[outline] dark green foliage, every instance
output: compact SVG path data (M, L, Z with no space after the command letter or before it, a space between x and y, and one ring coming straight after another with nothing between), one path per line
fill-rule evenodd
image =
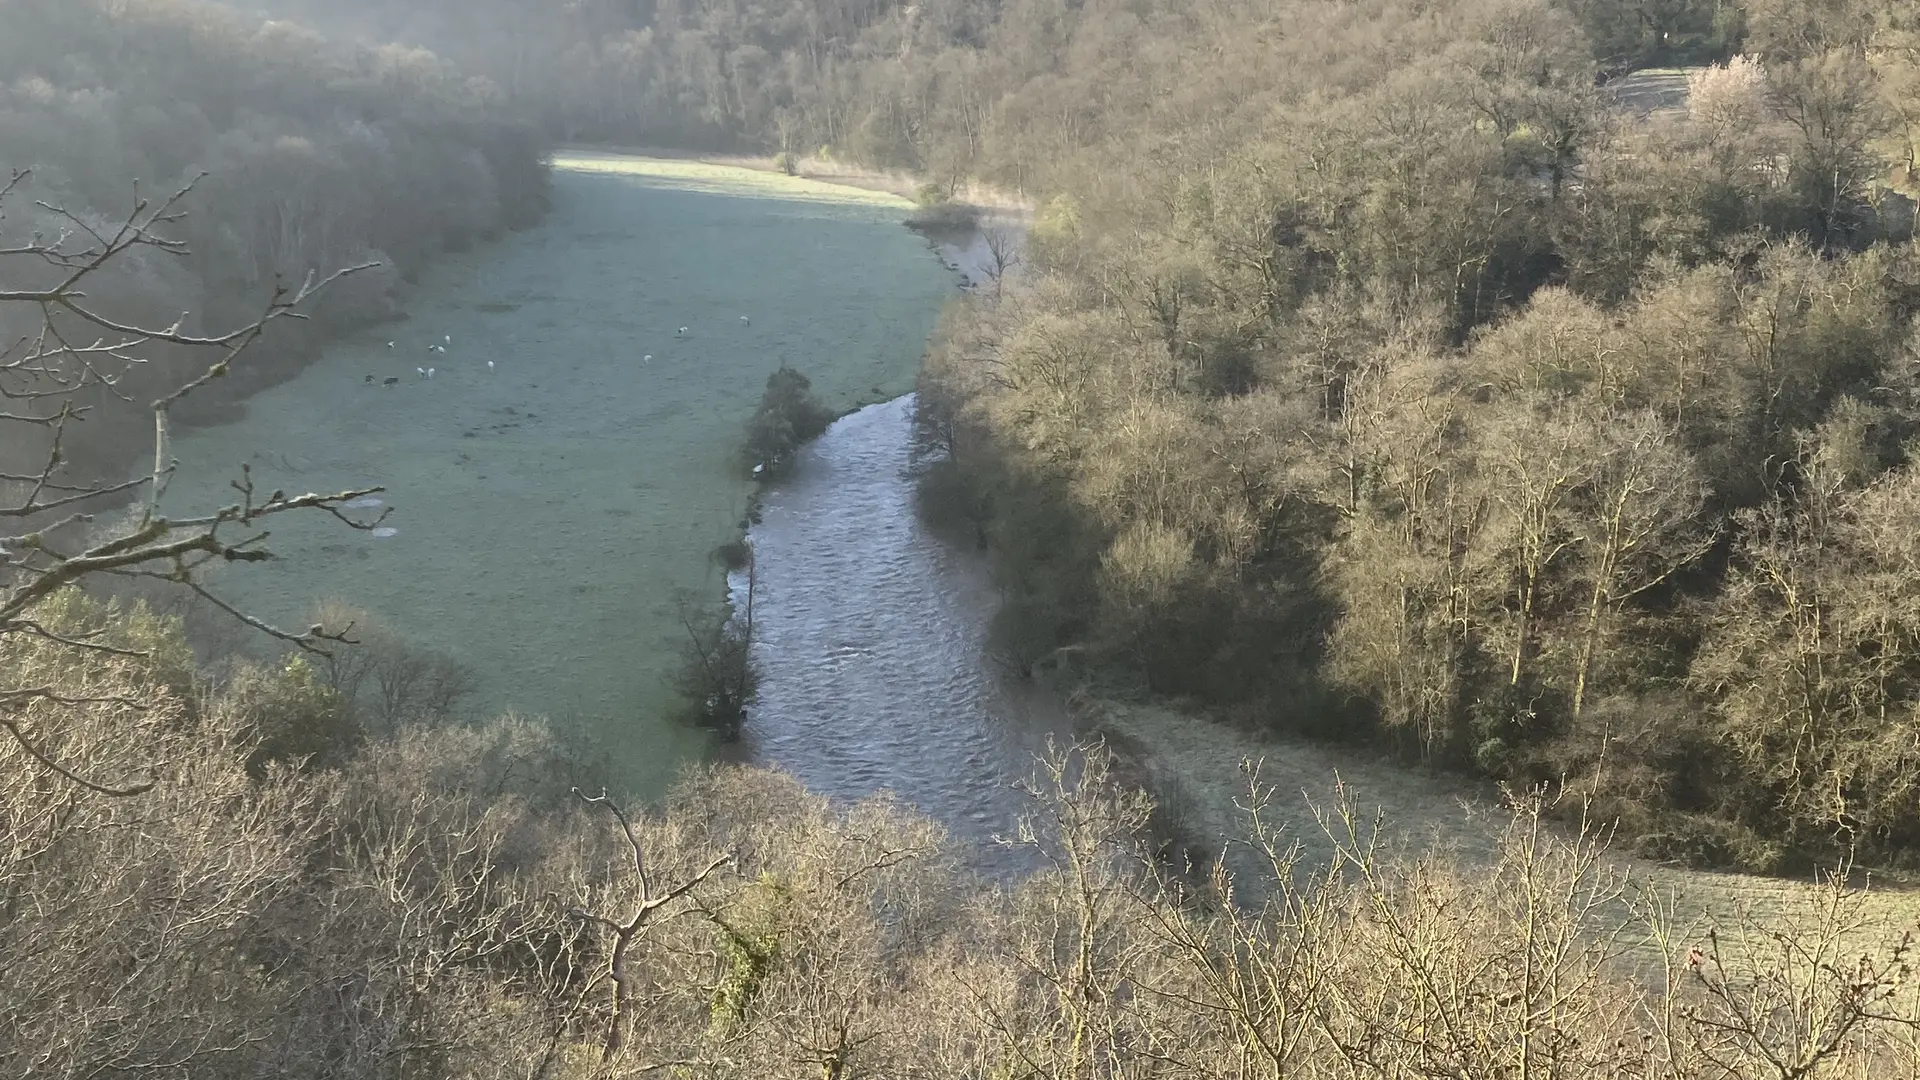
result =
M813 396L810 381L804 374L783 364L767 381L762 399L747 427L739 455L741 466L750 476L765 480L784 473L799 448L825 431L834 418L832 413Z
M252 750L246 761L249 772L259 777L273 764L313 769L338 767L352 756L364 740L364 730L348 699L321 680L306 659L292 656L279 670L250 666L240 667L226 690L224 701L245 718L242 731Z
M723 1031L748 1022L758 997L782 956L782 923L792 919L793 893L771 874L764 874L744 889L737 908L723 916L717 913L709 916L716 931L725 972L714 987L711 1011L713 1023Z

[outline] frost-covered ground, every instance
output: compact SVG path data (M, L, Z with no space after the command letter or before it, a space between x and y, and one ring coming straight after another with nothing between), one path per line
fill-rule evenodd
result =
M673 592L694 587L717 602L722 584L706 553L731 533L747 502L728 457L769 373L783 360L809 373L823 399L838 409L910 391L925 340L955 278L901 222L911 207L894 196L700 163L579 154L556 161L554 214L540 227L437 266L412 299L409 319L336 346L299 377L253 398L242 420L178 438L182 474L167 499L174 512L228 498L227 483L249 461L259 486L312 491L385 484L394 535L374 538L316 517L278 523L273 543L284 561L230 571L218 585L225 597L280 623L303 626L314 601L328 597L366 608L406 637L452 654L475 673L474 710L538 713L598 737L621 781L652 789L699 745L660 719L669 697L662 680L678 656Z

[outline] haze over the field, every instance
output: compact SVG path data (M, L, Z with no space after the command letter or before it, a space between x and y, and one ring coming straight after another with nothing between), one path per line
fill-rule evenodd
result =
M423 0L0 0L0 1075L36 1079L1031 1080L1828 1080L1920 1076L1920 1006L1910 900L1857 868L1913 866L1920 843L1920 20L1894 0ZM978 191L1019 207L1016 228L977 234L997 273L960 296L875 199L765 177L891 170L924 229L967 230ZM747 747L806 748L806 779L718 763L651 803L632 798L678 755L645 694L671 656L686 705ZM986 685L1056 688L1078 730L1106 738L1013 766ZM557 141L727 152L766 178L605 157L548 177ZM914 391L796 452L826 424L806 375L837 405L902 389L944 294ZM716 541L739 595L765 543L768 620L720 625ZM873 786L943 785L958 836ZM705 581L673 650L659 591ZM985 832L1014 846L1003 888L977 880ZM732 536L748 478L763 483L765 533ZM586 712L607 721L597 748L566 736ZM1693 870L1621 862L1621 847Z
M591 156L557 160L552 212L542 225L436 267L411 296L407 317L334 346L296 378L252 398L238 422L197 430L176 442L184 479L168 495L180 507L215 498L238 462L250 460L259 482L308 491L383 484L393 537L344 534L325 519L288 523L275 537L284 561L262 572L221 574L222 594L279 623L300 626L320 600L363 609L406 641L444 653L472 673L463 712L544 715L599 746L620 786L658 793L704 742L670 721L676 707L670 681L684 646L680 592L711 606L725 590L711 550L737 533L748 499L732 453L768 374L785 362L812 373L816 392L836 409L909 391L920 350L952 281L920 240L898 225L908 205L887 196L736 169Z

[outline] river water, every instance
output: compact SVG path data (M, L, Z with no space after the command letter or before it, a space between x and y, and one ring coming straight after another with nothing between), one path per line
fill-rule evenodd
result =
M753 583L753 653L761 683L743 743L749 758L780 765L818 792L852 798L889 788L961 836L982 841L1011 832L1022 806L1014 784L1026 778L1048 735L1066 733L1066 718L1050 696L1004 674L987 649L986 629L997 599L980 555L952 547L924 526L915 511L911 470L912 398L867 407L841 420L799 457L791 478L765 495L760 522L749 532L758 565ZM735 574L732 593L736 613L747 606L746 577Z
M171 513L231 501L227 483L246 462L260 487L328 491L379 484L390 536L351 531L319 514L274 522L276 563L237 567L214 583L222 597L281 626L304 627L317 601L344 602L414 643L446 653L472 673L468 712L542 714L595 749L621 787L659 792L683 764L714 752L703 736L664 719L674 700L667 682L680 657L679 597L715 607L727 585L708 552L736 532L751 494L731 456L767 375L782 361L803 369L833 408L885 401L846 417L805 453L791 479L769 492L752 538L760 557L755 656L763 675L742 752L834 795L859 796L888 787L964 835L985 838L1013 825L1012 779L1025 774L1047 714L1000 680L982 642L994 595L977 558L950 550L915 520L908 466L911 389L927 337L958 276L901 223L911 206L892 197L736 169L595 155L557 162L554 212L540 227L435 266L409 301L409 320L337 345L294 379L251 398L242 419L177 438L180 475L167 496Z

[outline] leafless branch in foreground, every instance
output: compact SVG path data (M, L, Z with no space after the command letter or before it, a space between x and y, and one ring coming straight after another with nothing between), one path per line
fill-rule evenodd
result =
M638 933L659 910L688 894L708 879L718 869L733 863L735 857L730 853L713 856L701 868L662 888L656 890L648 869L643 844L626 812L602 790L598 796L587 796L576 787L573 792L588 804L606 807L619 823L630 848L638 901L631 915L624 920L575 908L570 912L576 919L605 927L612 932L614 939L609 955L608 976L614 984L615 1008L605 1041L603 1060L610 1061L619 1053L634 1009L633 975L628 969L628 952Z
M260 632L311 651L348 639L342 629L281 630L211 595L195 574L208 564L270 560L265 522L295 511L322 511L358 531L378 526L343 512L352 500L384 490L378 486L326 493L260 492L246 465L232 485L237 497L226 505L172 519L162 512L162 499L179 465L172 455L171 411L180 401L226 375L276 320L306 318L300 308L341 278L377 264L365 263L322 274L310 271L296 286L279 280L257 316L239 326L199 332L189 329L187 311L163 328L115 317L89 290L107 269L139 250L177 258L190 254L186 242L172 233L199 176L157 202L136 192L124 217L105 227L57 205L36 204L59 230L0 245L0 314L29 308L34 329L0 346L0 446L22 445L27 463L0 461L0 521L15 522L14 531L0 531L0 641L20 633L74 648L127 653L86 635L54 634L33 617L36 607L64 589L104 576L155 578L180 585ZM72 475L70 443L102 394L127 402L126 376L149 361L147 350L157 346L202 350L213 356L204 370L151 401L153 432L150 465L122 479ZM134 795L152 784L117 787L83 780L39 751L12 719L0 722L30 756L74 782L101 794ZM0 709L19 709L28 701L69 704L56 688L10 688L0 681ZM137 510L123 525L104 527L99 516L127 498L138 499ZM0 181L0 217L29 176L18 169Z

